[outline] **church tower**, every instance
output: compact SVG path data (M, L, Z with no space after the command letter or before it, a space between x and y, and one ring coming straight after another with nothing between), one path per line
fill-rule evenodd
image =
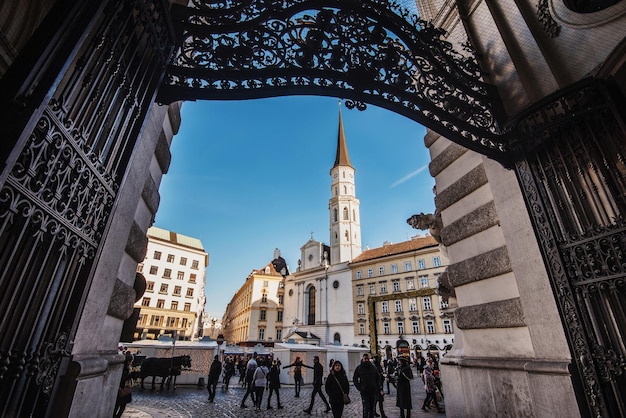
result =
M342 119L341 109L340 108L336 158L330 173L332 179L331 188L331 197L329 201L330 221L330 246L331 250L330 263L334 264L351 261L362 253L361 242L359 203L355 193L355 170L350 163Z

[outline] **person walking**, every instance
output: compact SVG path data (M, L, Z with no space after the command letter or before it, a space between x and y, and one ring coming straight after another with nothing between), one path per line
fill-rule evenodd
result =
M306 366L303 367L311 368L314 370L313 387L309 408L308 408L303 411L307 414L311 414L316 394L320 394L319 395L326 406L325 412L327 413L331 411L331 408L328 402L321 389L323 384L323 367L320 363L319 356L314 356L314 367Z
M362 402L363 418L375 418L375 405L377 397L377 393L380 389L379 374L375 366L370 361L369 353L364 353L360 364L356 368L353 375L353 382L356 388L360 393Z
M349 394L349 382L344 368L341 362L337 360L335 360L330 371L325 384L325 388L332 411L333 415L333 418L341 418L345 406L344 397Z
M409 362L409 358L403 355L400 359L400 364L398 368L396 406L400 408L400 418L410 418L410 414L412 409L411 390L410 382L414 377Z
M395 359L389 359L386 365L386 369L387 379L386 378L387 385L387 394L390 395L390 384L394 386L397 390L395 374L397 367L397 363Z
M384 411L384 386L383 388L384 382L384 371L382 366L380 363L380 356L376 355L373 358L373 364L376 368L379 375L379 389L377 392L376 403L379 408L381 418L387 418L387 417ZM376 413L376 406L374 409L374 415L378 416Z
M267 378L269 371L266 365L265 359L258 362L258 366L255 370L251 385L254 387L255 395L253 401L257 412L261 410L261 406L263 394L264 390L268 383Z
M283 369L287 368L294 367L294 377L295 397L299 397L300 392L303 381L302 375L302 371L303 363L300 357L296 357L293 363L289 365L283 367Z
M224 373L222 391L224 392L228 392L229 388L229 384L230 380L235 373L235 366L232 358L231 357L227 357L224 363L223 368Z
M280 400L280 395L279 391L280 387L280 368L278 362L274 360L268 374L269 387L269 391L267 403L267 409L269 410L273 409L270 404L271 399L273 393L276 393L277 405L277 409L283 409Z
M438 413L444 413L443 409L439 407L436 397L436 387L435 378L430 365L426 364L423 368L423 376L425 384L426 397L424 401L422 406L422 410L425 411L429 410L432 402L436 408Z
M219 359L218 355L215 355L209 371L208 378L208 382L207 387L209 395L208 398L209 403L213 403L215 398L217 383L218 385L220 375L222 371L222 365Z
M242 399L240 407L243 408L247 408L245 402L248 396L250 395L254 404L256 404L255 399L255 390L253 382L253 377L258 364L256 360L257 354L258 353L254 352L252 357L248 360L245 372L245 376L246 386L247 389L243 399Z
M114 409L114 418L120 418L125 410L127 403L130 403L132 400L132 393L130 387L127 387L127 382L131 379L130 376L131 365L133 361L133 356L129 353L125 354L125 359L121 378L116 399L116 403Z

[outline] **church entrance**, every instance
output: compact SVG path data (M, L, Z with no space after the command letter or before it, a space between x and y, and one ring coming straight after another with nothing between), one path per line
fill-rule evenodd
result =
M52 416L73 393L73 386L61 380L72 361L72 342L99 255L109 232L109 222L137 140L152 104L195 99L236 99L308 94L347 98L351 107L363 108L368 102L407 116L455 142L516 170L543 253L573 356L581 409L593 415L626 415L624 372L626 315L624 297L624 120L620 100L606 90L606 84L592 80L551 97L506 126L495 88L482 81L480 69L470 51L460 54L443 40L439 29L408 14L393 3L373 0L328 2L298 0L272 1L191 1L193 7L172 6L161 0L109 1L96 5L57 0L0 81L3 135L0 151L4 169L0 175L0 289L3 295L0 352L0 416Z

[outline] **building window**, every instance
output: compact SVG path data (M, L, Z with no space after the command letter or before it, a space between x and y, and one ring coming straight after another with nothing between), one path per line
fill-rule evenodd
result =
M192 288L188 288L186 292L186 297L193 297L194 291L194 289Z
M427 276L420 276L419 278L420 282L420 286L423 288L427 288L429 287L428 278Z
M265 336L265 329L263 328L259 328L259 340L264 340Z
M266 280L264 281L263 282L263 287L267 287L269 286L269 282L270 281Z
M375 287L375 283L370 283L369 286L369 294L375 294L376 292Z
M284 295L278 295L278 299L279 305L283 305L284 303Z
M263 303L267 303L267 294L263 293L265 294L262 294L262 297L261 302Z
M394 302L395 308L395 312L402 312L402 301L400 300L395 300Z
M199 265L199 261L198 260L194 260L193 259L191 268L194 269L198 269Z
M398 334L402 335L403 333L404 335L404 323L402 322L398 322L397 326L398 328Z
M409 311L413 312L417 311L417 305L416 298L410 298L408 299Z
M174 288L173 295L175 296L179 296L181 295L182 287L180 286L175 286Z
M181 327L184 328L186 328L188 323L188 319L187 318L183 318L182 321Z
M406 272L410 272L412 269L410 260L409 262L405 262L405 270Z
M160 260L161 258L162 253L159 251L154 251L153 259L154 258L156 260Z
M384 313L388 313L389 311L388 301L382 301L381 304L381 311Z
M167 262L169 263L173 263L175 260L175 256L171 254L168 254L167 258Z
M161 284L160 288L159 293L163 294L167 294L168 288L168 284Z
M452 324L451 320L447 319L449 320L442 320L444 333L449 334L453 333L452 332Z
M335 223L336 222L338 221L338 209L336 208L334 208L333 212L334 214L333 218Z
M406 281L406 286L407 290L411 290L415 289L414 279L412 278L407 278Z
M362 277L362 273L359 269L356 273L356 275L357 279L361 279Z
M164 317L157 315L153 315L155 316L152 316L150 325L153 326L160 326L162 322L162 318Z
M364 303L358 303L357 306L357 314L362 315L366 314L365 313L365 310Z
M187 258L185 257L181 257L180 260L180 265L185 266L186 266L187 262Z
M267 311L264 309L260 311L260 320L265 321L266 319L266 317Z
M174 310L178 310L178 301L172 301L171 304L171 308L169 309Z
M137 272L138 272L142 273L143 271L144 265L143 263L139 263L137 267Z
M308 299L306 306L307 306L307 325L314 325L316 316L316 290L314 286L310 286L307 293Z
M397 264L392 264L391 267L391 272L392 274L396 274L398 273L398 269Z
M184 278L184 272L180 271L178 271L177 274L177 279L179 280L183 280Z
M399 280L394 280L393 282L392 280L393 291L396 292L400 292L401 290L400 288L400 284Z
M142 306L144 306L148 307L150 304L150 300L152 299L148 298L143 298L142 302Z
M163 299L159 299L158 298L156 307L159 308L164 308L165 306L165 300Z
M171 269L166 268L165 270L164 268L163 278L169 278L167 279L171 278L171 271L172 273Z
M365 324L361 323L359 323L359 333L360 335L364 335L365 333Z
M184 311L190 312L191 310L191 303L185 303L184 306Z
M383 276L385 274L384 267L385 266L380 266L379 269L379 276Z
M426 310L432 310L432 305L430 296L428 297L424 297L423 300L423 309Z
M424 259L420 259L419 261L418 259L418 269L425 269L425 263Z
M364 294L363 285L357 285L356 288L357 292L357 296L364 296Z
M369 277L373 277L374 273L373 275L373 269L371 268L369 268L367 272L368 276Z
M442 299L440 297L440 308L445 309L443 308L448 308L449 306L449 304Z
M279 281L279 286L277 286L281 289L285 287L285 284L282 280L280 283Z
M174 317L168 317L166 323L166 327L171 328L173 328L175 323L176 318Z
M343 209L343 220L349 220L349 214L348 209L349 208L345 207ZM345 189L344 190L345 192Z
M380 287L380 291L381 295L382 293L386 293L387 292L386 283L387 282L381 282L379 283Z
M412 333L415 334L419 334L419 322L417 321L412 321Z
M155 275L157 275L158 271L158 267L156 266L151 266L150 269L150 274Z
M434 334L435 332L435 327L434 320L427 320L426 323L426 332L429 334Z
M440 267L441 265L440 257L439 256L435 256L434 258L433 256L433 266L436 267Z
M154 281L147 281L146 287L146 291L148 292L152 292L154 291L154 287L155 283Z
M276 332L276 339L277 341L281 341L282 339L282 329L277 329Z
M388 322L383 322L383 332L385 335L389 335L390 333L390 323Z
M278 322L282 322L283 320L283 312L284 311L281 310L277 311L277 320Z
M190 276L189 283L196 283L196 279L197 275L195 273L191 273Z

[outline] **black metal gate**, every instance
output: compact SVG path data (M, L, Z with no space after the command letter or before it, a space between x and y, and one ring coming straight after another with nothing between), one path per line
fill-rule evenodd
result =
M626 223L624 217L626 210L626 125L623 119L624 112L623 99L614 86L610 95L608 86L599 80L587 79L549 97L526 112L515 122L524 139L512 147L525 159L517 163L516 169L545 259L557 303L576 367L573 374L584 397L579 397L581 412L596 417L626 416Z
M107 3L60 1L12 68L3 79L2 102L8 104L3 125L3 145L13 144L13 151L4 155L6 163L0 181L0 310L3 314L0 326L0 416L49 416L58 414L53 403L64 365L63 358L71 355L73 337L118 190L139 133L171 53L173 34L167 21L167 1L113 1ZM26 116L6 121L9 111ZM42 53L45 59L33 65L32 60Z

